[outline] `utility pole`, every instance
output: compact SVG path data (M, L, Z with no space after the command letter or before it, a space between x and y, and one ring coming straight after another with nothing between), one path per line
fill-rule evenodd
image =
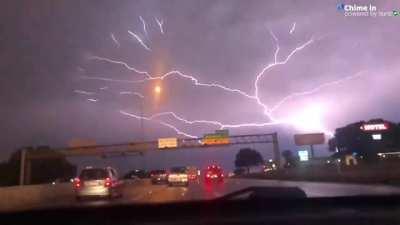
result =
M145 99L141 98L140 105L140 117L141 115L140 124L140 141L143 142L145 141L144 118L143 120L144 114L144 100ZM143 168L141 169L145 169L146 165L146 162L144 154L141 154L141 155L143 158L142 162L143 162L142 166Z
M310 155L311 157L309 158L314 159L315 155L314 154L314 146L312 143L310 146Z
M20 164L20 172L19 183L20 185L24 185L25 177L25 170L26 166L25 168L26 158L26 149L24 149L26 148L22 149L21 153Z
M278 168L282 167L281 166L281 157L279 145L278 140L278 136L276 132L272 134L273 151L274 156L274 160L277 164Z

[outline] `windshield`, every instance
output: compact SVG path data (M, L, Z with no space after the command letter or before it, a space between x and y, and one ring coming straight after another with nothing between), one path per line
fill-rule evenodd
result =
M82 171L79 177L80 179L85 180L98 180L106 178L108 176L106 171L103 169L86 169Z
M7 201L0 201L0 211L63 206L90 206L91 199L99 205L182 202L215 199L249 187L274 188L297 187L309 198L366 195L400 195L400 100L399 95L400 73L400 39L398 34L400 21L400 1L323 1L317 0L303 1L283 0L257 1L235 0L132 0L128 1L88 0L28 1L30 0L0 2L0 33L1 107L0 196L7 196Z

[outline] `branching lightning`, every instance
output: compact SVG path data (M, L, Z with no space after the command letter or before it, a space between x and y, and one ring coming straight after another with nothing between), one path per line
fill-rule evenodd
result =
M128 33L136 39L140 45L146 49L146 50L151 51L151 50L137 34L129 30L128 29Z
M104 77L87 76L82 76L79 78L87 80L97 80L110 82L127 83L142 83L144 82L140 80L140 81L124 80L115 79Z
M176 127L168 123L161 121L155 121L158 123L162 125L170 128L174 130L178 135L182 135L186 137L193 138L198 138L197 136L186 133L180 130ZM131 113L126 112L121 110L120 113L124 115L138 119L146 120L149 121L153 121L153 119L148 117L139 116Z
M237 93L251 99L255 99L255 96L249 94L241 90L227 87L223 85L216 83L205 83L201 82L193 76L185 74L179 71L175 70L168 72L160 76L151 76L148 72L139 70L129 65L125 62L97 56L92 56L88 58L90 59L109 62L110 63L119 64L123 66L127 69L133 71L137 73L145 76L145 78L140 80L118 80L109 78L99 77L94 77L82 76L82 78L87 79L93 79L107 81L121 82L132 83L142 83L151 80L163 80L170 76L175 75L179 76L183 78L191 80L194 84L194 85L198 86L213 87L222 89L226 91Z
M296 26L296 22L294 22L289 32L291 34L293 34L295 30Z
M90 92L81 90L74 90L75 93L86 95L94 95L95 93L94 92Z
M155 17L155 20L157 24L159 27L161 34L165 34L164 33L163 22L164 24L163 20L159 20L159 19Z
M297 97L314 94L324 88L331 86L335 86L345 82L349 80L354 79L358 77L362 76L365 71L359 71L358 73L342 78L341 79L325 83L322 84L318 86L313 89L308 91L291 93L291 94L285 97L273 106L269 111L272 113L280 108L283 104L289 100L293 99Z
M272 115L267 111L269 111L267 105L262 102L259 96L259 82L266 72L276 66L283 65L287 63L291 58L294 54L302 50L309 45L314 42L312 38L308 41L297 47L289 53L287 57L282 61L278 61L278 56L280 49L279 43L277 38L274 33L270 30L270 33L274 40L277 46L274 55L274 62L269 64L262 69L260 73L257 74L254 84L255 94L254 92L255 100L256 98L258 104L264 108L264 113L272 119L273 119Z
M142 24L143 28L143 30L146 36L148 36L147 28L146 27L146 23L144 19L143 20L142 16L139 16L139 18Z
M118 41L113 33L110 34L111 38L115 44L116 44L119 49L120 45L119 41Z
M232 88L215 82L207 83L200 82L199 79L191 75L189 75L177 70L173 70L161 75L155 76L146 71L140 70L123 61L97 56L91 56L90 60L97 60L120 65L144 77L137 80L119 80L106 77L90 76L83 76L82 79L88 79L126 83L144 83L153 80L163 80L171 76L177 76L191 81L195 86L199 86L217 88L230 93L238 94L250 100L254 101L263 108L263 112L268 118L268 122L255 123L255 122L232 124L226 124L219 121L207 120L190 120L178 115L174 112L160 112L147 117L143 116L139 116L122 110L118 111L123 115L138 119L157 122L159 124L174 130L179 135L194 138L198 136L186 133L175 126L162 120L164 116L172 117L175 121L183 123L187 125L201 124L210 126L214 126L218 129L252 127L263 127L281 124L293 125L293 121L286 119L277 119L272 114L288 101L295 98L316 93L326 87L337 85L354 78L361 76L362 72L337 80L322 84L308 91L298 92L292 93L282 99L272 106L268 106L261 100L259 90L260 82L265 75L273 68L288 63L295 54L298 53L316 41L312 38L293 49L283 60L279 58L280 47L278 38L270 29L269 32L276 46L273 56L273 62L264 66L260 72L256 74L253 86L254 90L253 95L239 89ZM137 34L128 30L128 33L134 37L147 51L152 51ZM135 95L141 98L145 97L138 92L122 91L118 94L125 95ZM163 20L159 20L158 18L154 18L162 34L164 34L163 24ZM139 19L141 20L145 34L147 35L147 28L144 20L140 15ZM296 22L294 22L289 32L290 34L294 33L296 26ZM96 99L87 99L90 101L99 101ZM325 131L329 134L331 132Z
M144 95L140 94L142 93L127 91L122 91L118 93L121 95L134 95L141 98L144 98Z
M146 77L150 79L151 77L148 72L139 70L133 67L129 66L126 62L114 60L108 58L96 56L90 56L89 59L94 60L106 61L107 62L121 65L125 67L127 69L135 72L139 74L145 75Z

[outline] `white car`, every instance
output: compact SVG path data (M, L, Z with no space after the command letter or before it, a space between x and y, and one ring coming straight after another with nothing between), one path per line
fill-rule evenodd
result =
M186 167L174 167L173 169L172 167L168 176L168 182L169 186L178 185L188 186L189 184L187 169Z
M80 200L85 197L106 197L110 198L115 197L122 196L122 189L121 191L122 182L118 179L118 175L115 169L110 167L102 168L93 168L89 167L82 170L79 177L75 179L73 183L76 195L76 199Z

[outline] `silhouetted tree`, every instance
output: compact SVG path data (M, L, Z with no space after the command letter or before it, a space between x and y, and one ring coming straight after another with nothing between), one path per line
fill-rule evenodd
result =
M240 167L246 167L248 172L249 172L249 167L259 165L263 163L264 161L262 155L257 151L253 149L249 148L242 148L244 149L240 149L236 156L235 162L235 166L239 168Z
M46 146L42 146L35 149L31 148L27 148L28 154L42 153L46 153L52 157L44 159L36 159L31 161L31 184L48 183L58 178L70 178L76 175L76 166L70 163L62 154L58 153L54 150ZM7 162L0 163L0 177L3 179L0 179L0 186L6 186L17 185L19 181L20 166L20 162L22 149L19 149L12 154Z
M299 160L300 159L291 152L293 151L287 150L286 150L282 152L282 155L285 160L284 168L292 168L297 167Z

